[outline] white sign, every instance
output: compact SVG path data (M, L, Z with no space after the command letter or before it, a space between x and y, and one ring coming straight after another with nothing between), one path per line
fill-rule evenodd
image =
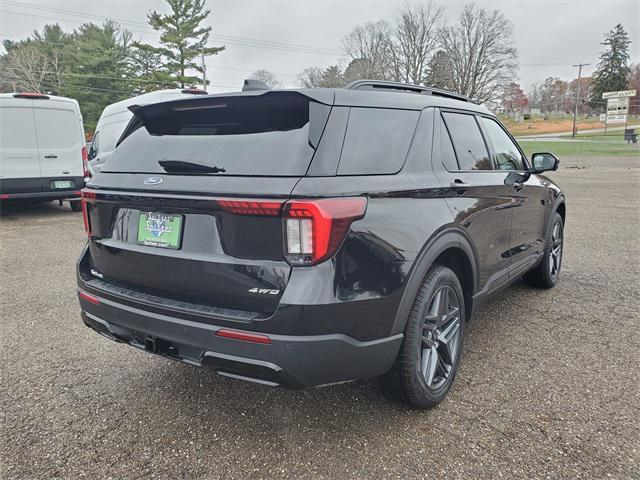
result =
M599 121L601 122L605 122L606 120L607 115L605 114L600 114Z
M616 98L611 98L607 100L607 115L627 114L629 105L629 97L618 97Z
M636 95L636 90L626 90L624 91L603 92L602 97L604 99L616 98L627 97L632 97Z
M626 115L622 114L623 115L611 115L607 116L606 124L625 124L626 122Z

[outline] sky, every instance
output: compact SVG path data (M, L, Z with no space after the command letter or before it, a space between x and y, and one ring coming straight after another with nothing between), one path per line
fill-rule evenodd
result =
M392 23L405 3L415 5L422 2L401 0L207 0L207 7L213 11L205 23L213 27L210 46L226 46L225 52L206 58L207 76L211 82L210 91L226 91L240 88L243 79L256 69L271 70L286 87L297 86L296 76L306 67L346 63L341 51L341 39L357 25L383 19ZM632 40L631 59L633 63L640 62L640 0L477 0L476 4L484 8L501 10L513 23L515 44L520 58L519 81L524 89L551 76L569 80L578 76L573 64L590 63L583 71L583 76L588 76L595 70L604 34L621 22ZM115 20L131 31L136 40L157 44L159 37L145 22L148 11L168 12L168 7L163 0L0 0L0 39L22 39L49 23L59 23L64 29L72 29L85 22L100 22L107 18ZM444 2L433 1L445 8L447 23L453 23L467 1L452 0Z

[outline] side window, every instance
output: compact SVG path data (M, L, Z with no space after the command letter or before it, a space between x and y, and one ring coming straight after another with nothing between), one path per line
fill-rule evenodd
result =
M93 137L93 138L90 149L88 153L88 159L91 160L95 159L99 153L99 149L100 135L99 131L96 131Z
M453 141L459 165L461 170L493 170L493 164L476 120L474 115L445 112L443 116L449 132Z
M515 144L498 123L491 119L487 118L482 118L482 122L492 145L494 150L499 169L504 170L524 170L524 164L522 155Z
M337 175L379 174L392 174L397 172L402 168L410 146L420 113L419 111L352 107L349 114L348 123Z
M459 168L453 144L448 131L445 123L441 120L440 129L440 150L441 160L446 169L450 171L454 171L459 170Z

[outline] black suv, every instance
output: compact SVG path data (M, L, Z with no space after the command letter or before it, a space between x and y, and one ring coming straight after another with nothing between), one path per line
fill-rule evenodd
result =
M227 377L296 388L378 377L386 394L417 407L431 407L440 401L449 389L460 362L465 324L488 295L523 276L532 285L548 289L557 282L562 258L565 201L560 189L540 172L557 169L558 160L548 152L533 155L531 165L515 141L487 109L451 92L390 82L358 81L343 89L264 90L205 96L131 108L134 114L110 160L82 193L88 243L76 265L82 318L89 327L114 340L193 365L209 367Z

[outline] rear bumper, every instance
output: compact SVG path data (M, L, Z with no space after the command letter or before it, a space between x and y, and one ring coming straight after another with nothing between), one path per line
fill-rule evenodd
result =
M99 303L93 303L81 298L82 318L87 326L110 338L150 352L198 366L210 368L223 375L270 385L282 385L292 389L380 376L391 368L402 342L402 334L370 341L359 341L343 334L297 336L273 334L267 334L271 343L264 344L216 336L219 326L186 320L151 312L98 297Z
M0 179L0 199L5 200L11 200L34 199L42 200L57 199L80 198L80 191L84 186L84 177L38 177L36 178L8 178ZM63 190L52 189L52 182L58 180L64 180L72 182L73 187Z

